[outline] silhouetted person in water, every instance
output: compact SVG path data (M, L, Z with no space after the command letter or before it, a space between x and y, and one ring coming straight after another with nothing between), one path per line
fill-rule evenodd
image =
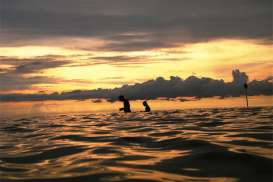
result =
M146 100L145 102L144 100L143 105L145 108L145 112L150 112L151 110Z
M120 97L119 95L119 100L123 102L124 107L119 109L121 110L120 111L124 110L122 111L126 112L131 112L130 105L129 101L126 99L125 98L122 94Z

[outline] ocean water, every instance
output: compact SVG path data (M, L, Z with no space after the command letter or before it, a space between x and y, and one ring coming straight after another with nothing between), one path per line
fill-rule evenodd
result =
M0 123L0 182L6 182L16 181L41 182L57 181L64 182L111 181L184 181L188 182L205 181L219 181L272 182L273 159L272 138L273 127L272 122L272 107L256 107L247 109L243 108L196 109L163 111L148 113L137 112L133 113L65 114L59 114L43 116L28 117L17 119L2 119Z

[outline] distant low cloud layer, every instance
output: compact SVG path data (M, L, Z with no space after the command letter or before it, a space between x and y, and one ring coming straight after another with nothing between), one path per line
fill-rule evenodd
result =
M107 41L107 44L100 49L109 50L116 50L121 51L149 49L153 48L174 46L178 43L199 42L219 38L245 38L260 39L267 42L272 39L272 0L160 0L66 0L0 0L0 9L1 25L0 40L1 46L33 44L38 40L47 40L42 42L45 43L48 39L77 37L86 38L95 38Z
M232 96L239 96L244 94L243 84L248 81L248 77L245 73L235 69L232 73L233 77L233 82L226 83L222 80L217 80L209 78L198 78L194 76L191 76L184 80L178 77L170 77L170 80L166 80L160 76L156 79L132 85L125 85L121 87L112 89L101 89L80 91L80 90L69 92L46 94L4 94L0 95L0 101L24 101L61 100L74 99L78 100L93 99L106 99L109 101L115 101L119 95L124 95L128 98L133 100L144 99L154 99L163 97L167 98L186 97L208 97L219 96L223 97ZM272 77L259 81L254 80L249 82L249 87L248 91L249 95L272 95L273 81Z

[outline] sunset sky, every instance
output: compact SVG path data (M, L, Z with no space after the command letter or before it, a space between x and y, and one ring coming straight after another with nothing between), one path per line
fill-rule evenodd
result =
M255 79L260 80L265 79L272 75L273 48L272 43L272 0L266 0L114 0L0 0L0 93L46 93L68 91L80 89L110 88L141 82L161 76L167 78L171 76L186 78L191 75L199 77L209 77L217 79L223 79L227 82L231 81L231 71L237 68L247 73L251 80Z

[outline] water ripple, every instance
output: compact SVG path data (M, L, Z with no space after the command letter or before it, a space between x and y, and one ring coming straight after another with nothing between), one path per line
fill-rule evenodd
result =
M272 163L273 159L272 140L272 107L258 107L249 109L237 108L213 109L177 110L173 111L156 111L152 113L115 113L62 115L25 118L14 120L4 120L0 122L1 139L0 144L0 182L44 182L53 181L57 182L114 181L193 181L227 181L254 182L258 181L267 182L272 182Z

